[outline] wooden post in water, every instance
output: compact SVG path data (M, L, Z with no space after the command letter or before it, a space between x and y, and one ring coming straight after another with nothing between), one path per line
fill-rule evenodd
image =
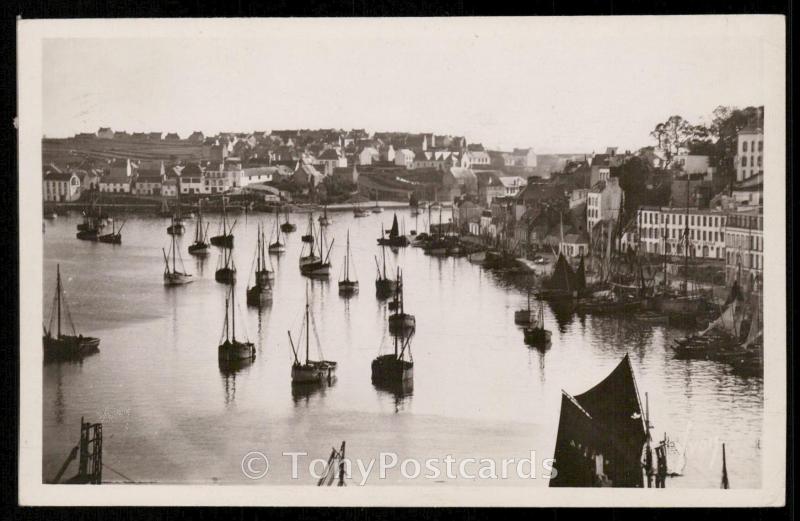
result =
M722 470L721 489L729 489L729 483L726 462L726 455L725 442L722 445Z

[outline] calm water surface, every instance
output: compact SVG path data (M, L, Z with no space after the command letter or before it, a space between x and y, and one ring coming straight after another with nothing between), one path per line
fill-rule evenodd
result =
M301 462L329 456L331 447L347 440L347 457L369 459L389 450L402 458L494 458L524 458L533 450L539 459L552 457L562 390L579 395L610 373L626 352L630 354L642 398L648 393L655 438L668 434L687 448L685 476L668 480L668 487L719 487L721 463L720 444L726 442L731 487L760 487L761 475L762 379L741 377L717 363L674 360L668 344L681 331L615 317L556 316L546 307L545 320L553 332L552 347L544 353L526 347L512 315L527 300L522 288L461 258L435 259L412 247L387 253L388 264L404 268L407 310L417 316L417 330L410 347L415 361L413 391L403 396L374 388L370 381L370 360L393 348L387 325L388 309L374 294L376 242L380 227L392 224L390 211L357 220L349 213L335 213L326 235L335 241L331 255L334 266L329 282L312 282L307 289L325 357L339 362L338 381L315 392L294 393L290 381L291 352L286 330L296 335L302 319L307 279L301 277L297 264L306 217L292 215L299 231L288 235L286 253L271 257L276 274L273 305L261 311L245 306L245 289L252 284L257 222L274 231L274 215L238 215L233 256L237 267L237 336L248 337L258 347L255 363L237 372L222 371L216 355L223 325L226 286L213 281L220 250L216 248L204 261L189 256L185 248L192 242L194 224L190 221L179 245L185 267L198 280L184 287L166 288L162 285L163 260L161 248L169 248L168 220L131 215L117 217L126 221L121 247L76 240L77 213L48 223L44 237L45 268L44 307L47 320L55 286L56 266L59 262L72 315L80 333L101 337L100 353L77 363L44 366L44 478L53 477L78 437L80 417L104 424L104 480L169 483L314 484L312 476L291 479L289 452L307 452ZM347 301L337 294L347 229L361 292ZM270 475L255 482L242 475L241 460L249 451L261 451L271 459ZM547 486L546 479L456 480L455 484ZM370 485L412 483L395 471L385 479L369 478ZM414 228L414 220L405 209L397 213L408 229ZM210 215L212 235L219 216Z

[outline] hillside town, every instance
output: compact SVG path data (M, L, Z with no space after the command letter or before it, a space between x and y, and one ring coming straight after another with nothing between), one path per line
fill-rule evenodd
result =
M762 280L763 107L742 110L718 107L715 130L695 127L676 115L657 125L651 135L656 143L634 152L610 146L605 150L571 154L537 154L534 149L490 150L461 136L397 132L368 132L363 129L276 130L247 133L221 133L212 137L197 131L181 138L177 133L130 133L105 127L67 139L43 139L43 195L45 203L80 203L89 193L99 193L108 203L151 208L165 200L189 202L202 198L245 199L257 208L379 201L428 201L454 204L454 221L461 233L495 241L499 238L519 244L523 256L558 250L574 260L604 247L611 232L615 249L634 247L649 255L682 256L685 240L691 260L718 274L713 282L728 284L744 270L747 276L740 278L747 288L757 290Z

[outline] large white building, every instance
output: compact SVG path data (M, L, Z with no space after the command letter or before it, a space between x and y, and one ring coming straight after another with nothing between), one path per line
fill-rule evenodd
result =
M68 202L76 200L80 197L81 191L81 181L78 176L74 173L48 172L43 179L43 197L45 201L62 202Z
M693 208L653 207L642 207L637 216L637 225L641 246L644 252L653 254L684 255L686 241L684 237L688 227L689 256L710 259L725 259L725 237L727 214L717 210L705 210Z
M737 138L737 154L735 158L736 178L737 181L742 181L763 172L763 130L757 127L749 126L740 131Z
M738 279L741 287L747 291L760 291L763 283L763 216L758 208L745 212L729 213L725 235L725 267L726 283L731 284Z

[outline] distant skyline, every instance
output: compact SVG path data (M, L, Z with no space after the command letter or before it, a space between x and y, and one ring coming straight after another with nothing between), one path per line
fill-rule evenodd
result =
M155 31L146 38L118 37L45 40L43 47L43 132L48 137L66 137L81 132L95 132L101 125L130 132L177 132L184 138L197 129L207 134L295 128L364 128L369 131L431 132L466 136L468 141L496 149L533 147L538 153L578 153L604 150L608 146L634 150L654 143L648 134L655 124L676 113L695 123L708 116L717 105L747 106L764 104L765 18L740 16L519 19L362 19L280 20L224 21L213 35L187 33L181 21L174 21L173 32Z

